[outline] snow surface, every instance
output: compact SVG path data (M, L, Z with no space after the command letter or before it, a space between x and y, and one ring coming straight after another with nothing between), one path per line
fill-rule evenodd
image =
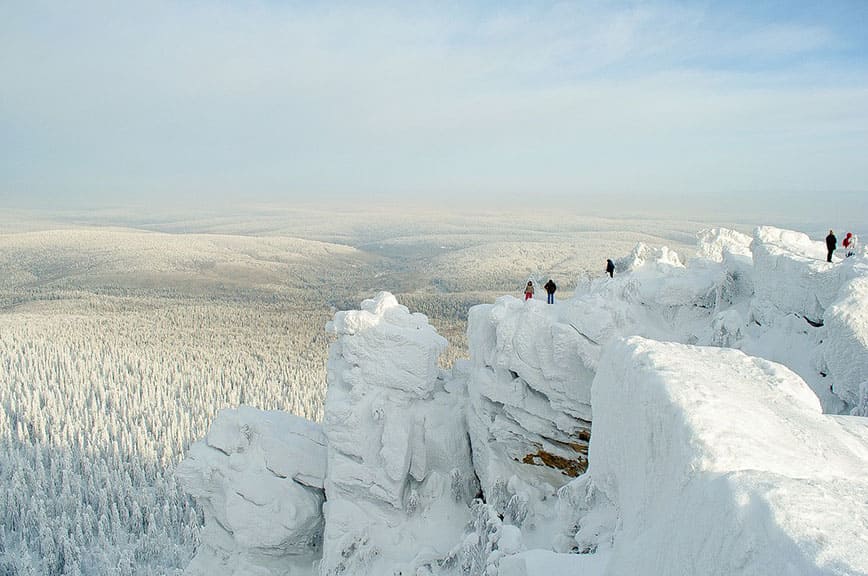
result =
M205 447L197 445L184 469L187 488L205 502L217 524L234 521L241 530L207 530L190 575L207 566L233 566L236 574L475 574L521 576L552 574L868 574L868 482L863 478L868 460L868 428L862 414L868 412L868 264L865 253L826 264L824 244L799 233L761 226L751 237L723 229L703 231L694 258L640 244L617 263L615 276L585 281L572 298L552 305L506 297L471 309L468 326L471 359L444 373L436 362L446 344L421 314L412 314L386 292L362 303L361 309L337 313L327 329L338 337L330 352L324 425L326 469L321 475L325 501L320 516L295 522L272 554L281 562L249 562L262 551L243 532L256 523L265 534L287 522L262 511L261 481L249 475L264 465L246 455L243 426L216 422ZM227 517L225 494L252 492L249 519ZM290 498L293 508L308 510L301 500L323 496L313 479ZM315 542L322 527L323 546L302 559L297 542ZM283 449L301 459L306 436L296 436ZM252 414L249 427L263 430Z

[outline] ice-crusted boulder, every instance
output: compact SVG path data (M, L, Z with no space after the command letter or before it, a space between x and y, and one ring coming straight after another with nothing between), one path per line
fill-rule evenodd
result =
M362 303L360 310L338 312L326 328L339 337L330 350L324 428L328 443L328 464L325 486L327 501L324 506L325 525L322 567L323 574L416 574L418 570L447 556L457 543L470 516L468 504L476 491L463 408L466 398L462 389L447 388L438 366L438 357L447 345L422 314L412 314L390 294L385 292Z
M696 257L686 265L669 251L640 246L621 264L628 271L580 286L573 298L552 306L505 297L491 305L472 308L468 328L472 360L468 383L470 406L468 416L476 468L489 501L501 511L505 523L511 519L508 503L523 491L540 497L527 506L528 519L548 523L552 506L544 500L545 493L570 479L552 474L556 468L521 466L535 441L556 444L541 432L558 428L550 423L564 416L546 416L539 406L560 410L572 404L566 412L575 418L576 405L589 408L582 418L594 422L594 435L599 434L596 394L592 414L586 394L601 364L601 353L609 347L618 347L619 338L640 335L656 339L745 349L783 361L811 379L814 392L824 397L827 409L867 411L864 363L868 361L868 297L861 279L868 277L858 256L835 264L835 270L825 271L824 254L813 254L804 246L813 246L809 240L759 229L753 237L722 229L701 232ZM489 559L503 575L546 574L560 570L599 572L601 563L608 562L606 544L614 542L620 512L616 491L606 490L585 478L562 489L576 529L566 542L551 535L554 551L536 550L546 530L521 524L523 542L531 549L511 557L493 550ZM809 323L786 296L780 306L765 306L763 298L774 299L769 291L755 303L755 269L752 252L776 252L788 264L776 271L771 263L762 282L821 287L830 282L844 288L837 293L829 287L824 322ZM799 396L819 413L818 398L799 380ZM632 456L623 446L609 446L609 454L629 467ZM638 431L627 423L623 443L646 437L653 429ZM848 407L830 400L829 385L838 391L838 378ZM559 397L563 377L551 365L566 369L570 398ZM765 307L768 324L752 322L751 309ZM805 442L826 436L827 430L806 431ZM585 453L565 457L566 461L586 465ZM585 552L580 559L557 556L557 551ZM688 408L676 406L666 412L666 418ZM812 269L828 274L824 280L814 279ZM690 374L692 363L686 361L679 371ZM632 390L616 387L617 394L632 395ZM736 354L711 348L709 354ZM763 379L752 379L753 384L763 389ZM759 246L770 239L776 247ZM553 362L554 350L564 355ZM745 494L754 488L738 487ZM607 573L633 573L626 569ZM617 397L607 399L616 407ZM655 479L644 481L654 488ZM674 560L668 571L676 572Z
M325 439L320 425L284 412L260 410L243 406L237 409L226 409L219 412L205 439L192 445L185 459L175 471L186 491L195 497L204 510L205 523L198 552L184 574L190 576L281 576L313 574L313 566L320 556L323 526L322 509L326 458Z
M593 282L566 303L571 323L584 333L594 332L593 325L605 326L594 339L601 343L619 336L639 335L655 339L734 348L785 364L799 374L819 397L825 411L844 414L860 402L859 386L868 379L868 304L864 284L868 276L868 261L861 255L825 263L825 245L801 233L760 226L751 237L724 229L705 230L699 234L696 255L685 267L668 250L637 247L630 256L629 272L610 280ZM611 322L600 322L600 318L608 313Z
M702 230L698 235L696 256L690 263L694 270L711 270L716 277L713 278L713 290L707 294L713 295L713 298L706 298L706 302L715 308L715 312L720 312L729 317L717 319L719 324L733 323L733 318L731 306L752 297L754 293L753 276L753 259L751 248L753 240L751 236L735 231L722 228ZM715 345L729 346L727 344L719 343Z
M640 243L623 262L625 272L604 283L592 283L588 290L579 292L575 297L582 300L599 293L628 307L627 312L632 322L625 326L627 333L658 330L657 336L680 331L685 321L697 311L706 326L708 312L741 293L753 291L747 282L738 279L736 270L749 264L737 245L731 250L726 249L732 239L718 230L717 234L708 233L699 239L698 254L711 253L715 259L695 258L685 265L677 253L665 247L652 248ZM706 242L712 243L713 247L706 246ZM730 271L733 277L726 278Z
M868 461L868 422L862 418L823 415L816 397L796 374L779 365L732 350L664 343L634 337L608 347L593 385L594 431L590 445L590 468L587 475L561 490L561 499L574 514L574 551L595 552L595 561L605 560L606 568L597 574L851 575L868 573L868 541L863 520L868 516L868 482L863 474ZM527 574L537 574L533 558L516 558Z

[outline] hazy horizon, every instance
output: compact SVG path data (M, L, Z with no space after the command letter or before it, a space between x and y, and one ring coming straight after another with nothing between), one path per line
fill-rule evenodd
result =
M109 226L125 226L148 229L178 222L188 222L194 229L196 224L216 219L239 233L246 233L245 228L266 221L286 224L312 214L325 218L331 213L356 221L377 224L383 215L407 222L438 219L471 219L477 216L532 221L537 220L576 221L598 219L629 222L639 220L692 221L708 225L746 229L758 225L770 225L798 230L815 236L829 229L860 232L868 217L868 194L850 193L827 195L817 193L761 195L742 193L702 198L672 195L649 197L620 195L592 198L537 197L526 201L507 200L477 201L456 198L446 202L433 199L397 202L386 199L333 199L299 202L251 202L235 201L213 202L202 205L168 204L162 201L115 203L61 204L54 206L7 206L0 214L0 233L39 228L38 222Z

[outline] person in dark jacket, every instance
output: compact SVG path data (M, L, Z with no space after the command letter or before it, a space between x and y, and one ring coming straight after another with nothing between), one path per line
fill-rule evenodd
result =
M554 304L554 294L557 288L555 283L550 278L544 286L547 293L547 304Z
M608 273L610 277L613 277L614 267L615 269L614 264L612 260L607 258L606 273Z
M837 239L831 228L829 233L825 239L828 252L827 255L827 262L832 262L832 255L837 245Z

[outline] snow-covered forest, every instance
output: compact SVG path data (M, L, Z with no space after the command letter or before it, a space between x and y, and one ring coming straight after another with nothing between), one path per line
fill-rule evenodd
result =
M272 305L246 306L212 302L162 304L149 299L108 310L93 297L88 304L51 301L31 311L0 315L0 353L3 382L0 391L0 447L3 465L0 474L0 519L4 567L14 573L58 574L101 573L104 568L130 566L113 573L136 573L134 566L160 572L188 562L200 522L190 502L177 488L171 472L191 440L204 433L219 408L243 404L286 410L315 419L321 415L324 377L321 350L328 346L322 328L323 314L313 310L289 320L285 310Z
M541 283L553 275L566 295L580 279L599 274L606 256L623 256L636 241L679 246L690 243L696 223L488 217L460 218L297 213L242 219L161 220L145 223L121 219L84 221L82 217L9 219L0 230L0 488L0 574L162 574L179 572L188 564L198 541L201 513L175 482L174 469L191 443L204 435L219 409L244 404L263 409L285 410L315 421L322 419L326 358L331 337L323 329L335 310L355 307L362 298L387 288L412 310L424 313L451 344L441 360L446 366L466 354L465 324L468 307L509 292L517 295L529 276Z

